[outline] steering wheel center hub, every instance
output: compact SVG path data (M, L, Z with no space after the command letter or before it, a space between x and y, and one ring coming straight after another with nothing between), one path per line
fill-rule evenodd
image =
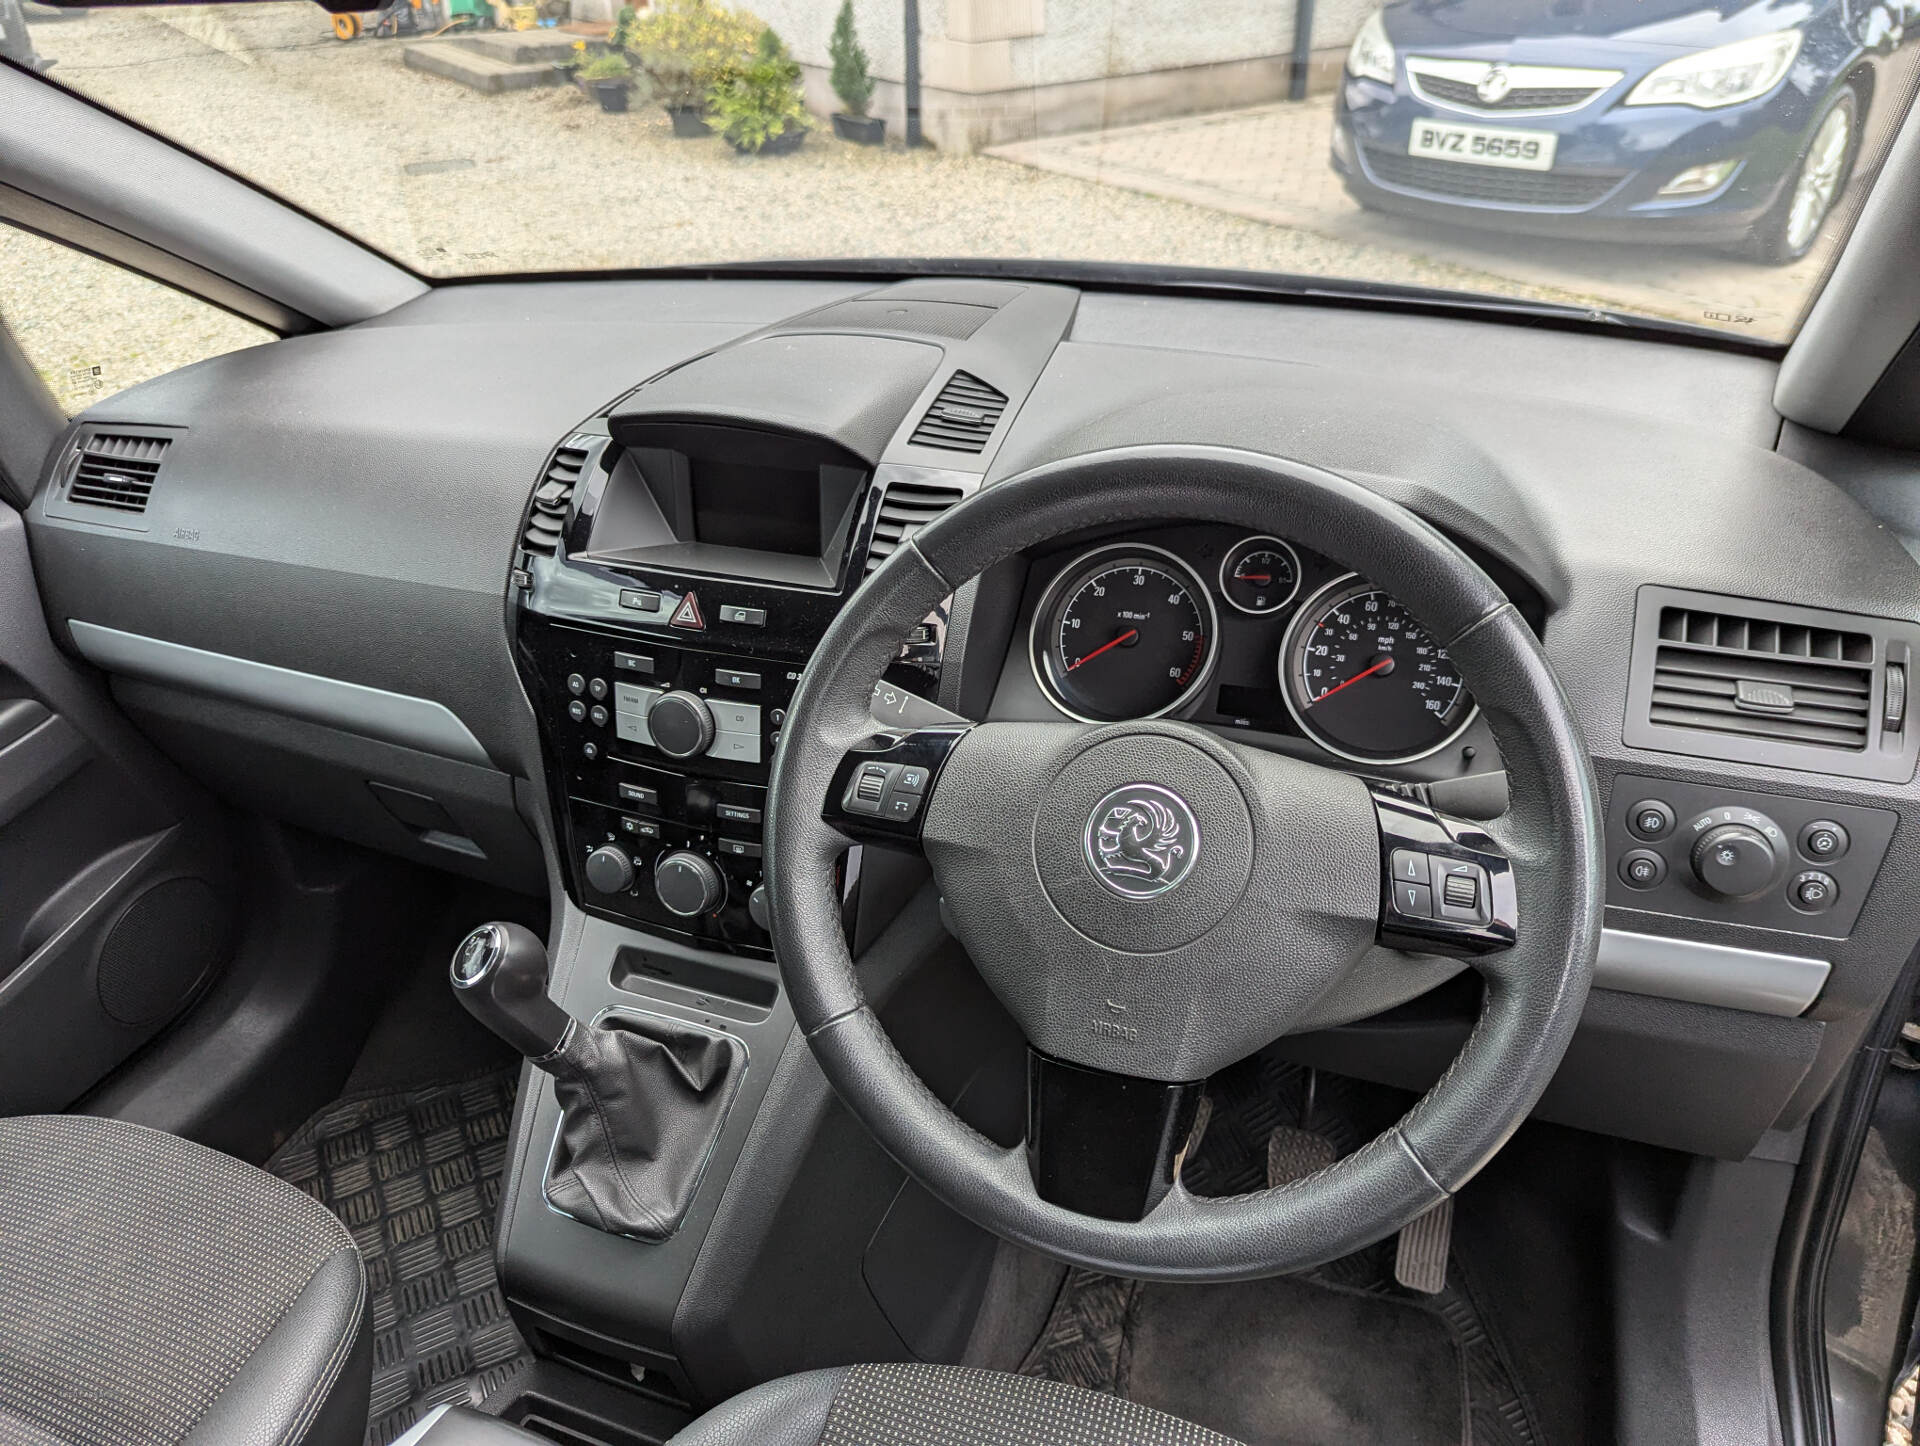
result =
M1087 746L1063 764L1042 796L1034 827L1034 864L1053 908L1080 933L1108 949L1135 954L1160 952L1192 943L1217 925L1246 891L1255 846L1251 814L1240 786L1203 740L1170 736L1170 724L1146 732L1123 726L1088 736Z
M1123 898L1144 900L1157 897L1181 885L1200 856L1200 829L1189 805L1180 795L1157 784L1141 782L1124 785L1103 798L1089 817L1083 838L1086 860L1096 879Z

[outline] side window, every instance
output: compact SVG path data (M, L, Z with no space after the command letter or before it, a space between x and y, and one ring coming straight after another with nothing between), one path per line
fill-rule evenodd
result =
M69 416L129 387L192 362L274 340L271 332L195 298L39 236L0 223L0 318Z

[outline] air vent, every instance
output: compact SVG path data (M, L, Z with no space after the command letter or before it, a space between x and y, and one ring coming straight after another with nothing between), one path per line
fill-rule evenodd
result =
M563 531L574 491L582 476L590 454L589 448L593 439L576 436L570 438L557 449L533 495L529 518L523 537L523 547L528 552L546 556L554 556Z
M136 514L145 512L165 454L172 442L164 436L94 433L79 447L77 463L66 490L68 502Z
M874 527L865 569L870 574L902 544L960 500L963 495L961 489L895 481L888 485Z
M1004 394L968 373L956 371L928 409L909 439L911 445L975 454L982 453L1009 400Z
M1764 741L1859 752L1870 743L1874 642L1866 633L1672 606L1661 608L1649 716L1653 725L1733 735Z

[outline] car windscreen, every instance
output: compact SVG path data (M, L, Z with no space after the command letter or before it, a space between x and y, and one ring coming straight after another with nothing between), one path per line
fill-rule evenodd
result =
M378 10L334 15L305 2L55 11L27 0L0 0L0 53L244 176L431 278L608 271L734 263L906 260L1127 263L1410 287L1701 328L1758 343L1788 342L1842 246L1920 75L1920 0L1399 0L1380 9L1333 0L1078 0L749 0L751 9L697 0L391 0ZM0 265L26 264L23 252L0 233Z

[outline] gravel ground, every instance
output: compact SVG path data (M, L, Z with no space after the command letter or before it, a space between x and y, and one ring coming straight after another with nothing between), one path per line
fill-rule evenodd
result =
M931 255L1117 259L1378 279L1594 305L1598 297L1514 281L1400 248L1343 240L982 157L856 147L817 131L795 156L738 157L720 139L674 140L663 112L637 98L628 115L607 115L572 86L490 97L404 67L401 41L334 41L317 6L295 3L92 11L84 20L35 25L32 35L59 80L286 196L429 275L588 269L790 257ZM198 356L244 344L226 323L168 318L137 356L87 316L126 316L119 286L65 275L74 266L0 237L0 307L42 341L30 350L40 364L63 374L70 361L107 358L109 390Z

